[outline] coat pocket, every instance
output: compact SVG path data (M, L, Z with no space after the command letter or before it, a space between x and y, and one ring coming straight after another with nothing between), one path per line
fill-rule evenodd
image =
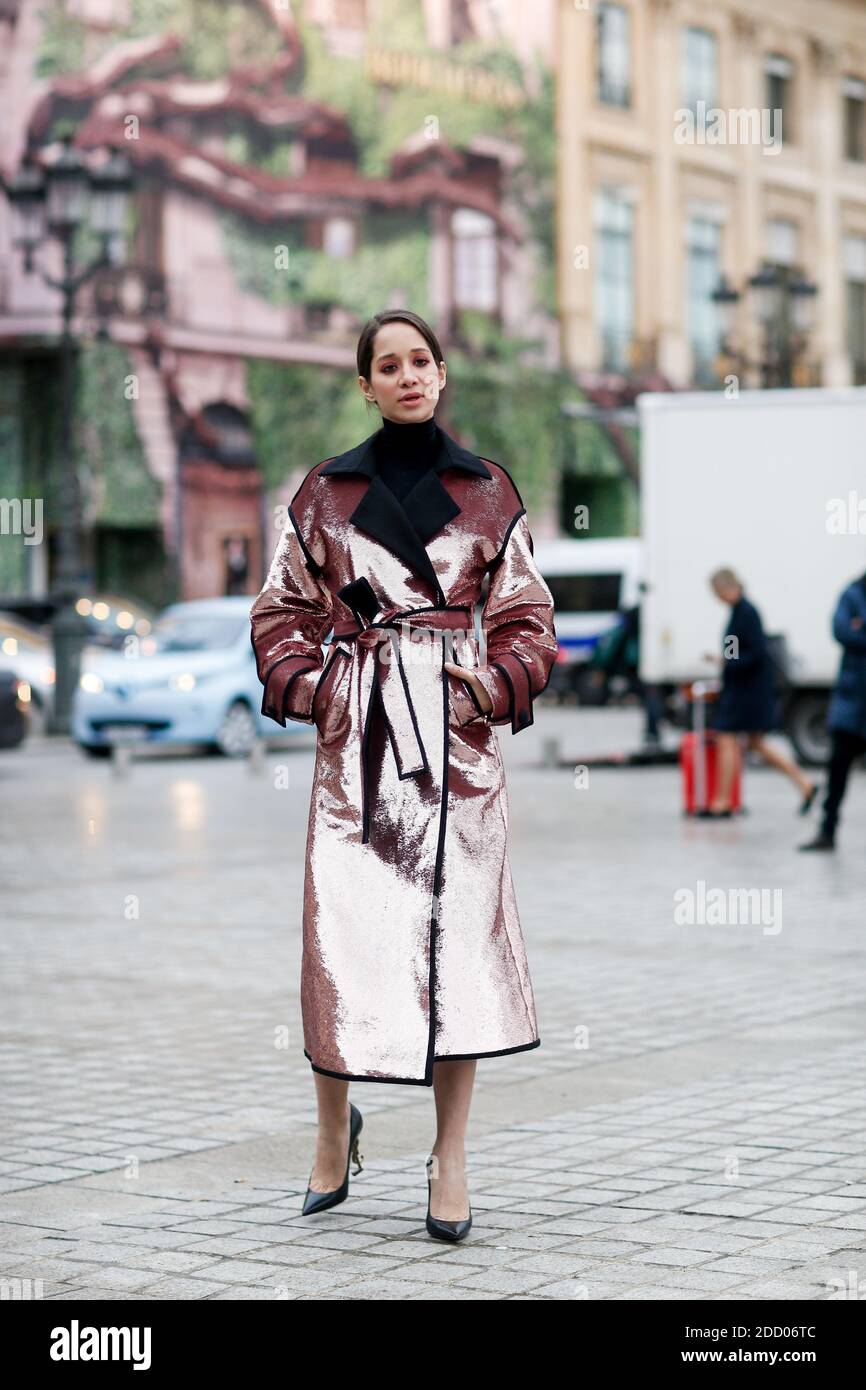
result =
M348 709L349 674L351 669L351 652L338 645L324 668L313 696L312 708L313 720L322 741L329 741L342 731Z
M447 672L449 689L450 723L458 728L471 723L485 721L486 717L469 684L462 678Z

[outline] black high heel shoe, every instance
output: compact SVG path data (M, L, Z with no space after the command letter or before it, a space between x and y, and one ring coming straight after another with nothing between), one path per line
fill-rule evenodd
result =
M349 1190L349 1165L351 1160L358 1166L353 1170L355 1175L363 1169L362 1156L359 1151L358 1141L363 1125L362 1115L350 1101L350 1130L345 1177L339 1188L324 1192L315 1191L308 1186L301 1214L305 1215L319 1212L334 1206L345 1200Z
M467 1235L472 1225L472 1210L470 1205L468 1218L455 1221L449 1221L432 1217L430 1213L431 1179L431 1172L434 1160L432 1154L426 1161L428 1189L428 1201L426 1217L426 1229L432 1237L454 1242L461 1240Z

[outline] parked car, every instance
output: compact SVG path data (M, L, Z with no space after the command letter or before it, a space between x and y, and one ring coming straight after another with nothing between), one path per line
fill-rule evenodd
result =
M84 594L76 601L77 612L86 619L89 630L88 642L98 645L121 650L130 634L143 637L151 633L156 616L154 610L136 600L110 593Z
M20 746L29 732L31 695L27 682L21 679L14 671L3 668L0 672L0 751Z
M33 706L41 711L49 710L53 703L55 684L54 655L49 629L27 621L12 612L0 611L0 661L5 668L11 671L29 685Z
M304 732L304 724L289 720L285 729L261 714L262 692L250 638L251 595L175 603L157 618L150 634L121 652L87 649L73 703L72 733L76 741L89 755L107 754L118 740L156 744L191 743L214 746L227 756L246 755L258 737L291 737Z

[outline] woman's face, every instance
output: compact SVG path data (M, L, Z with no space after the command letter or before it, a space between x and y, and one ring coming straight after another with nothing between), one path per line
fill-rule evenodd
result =
M399 423L423 421L433 414L446 378L445 366L435 364L431 350L422 335L411 323L395 321L381 326L374 339L369 381L359 376L359 384L367 399L378 404L383 417Z

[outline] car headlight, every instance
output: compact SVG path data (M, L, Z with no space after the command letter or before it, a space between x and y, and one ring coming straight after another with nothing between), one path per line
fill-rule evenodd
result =
M104 682L101 676L94 672L89 672L85 671L81 675L79 683L81 689L89 693L101 693L104 689Z
M195 687L197 682L194 674L190 672L174 674L170 679L170 687L174 690L185 692L192 691Z

